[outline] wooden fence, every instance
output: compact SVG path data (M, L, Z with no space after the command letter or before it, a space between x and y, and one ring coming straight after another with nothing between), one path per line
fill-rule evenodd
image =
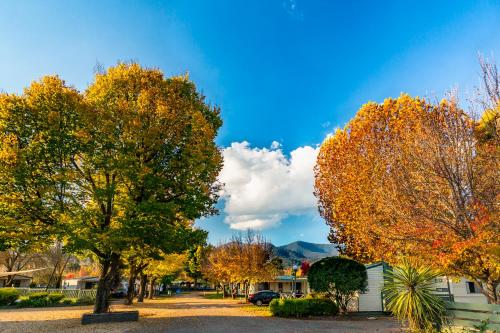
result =
M95 299L97 290L93 289L87 289L83 290L77 289L49 289L45 290L45 288L15 288L19 291L21 296L25 296L33 293L46 291L50 293L59 293L64 294L66 298L88 298Z
M488 329L492 330L496 330L496 332L500 332L500 305L490 304L476 304L470 303L446 302L447 314L447 318L451 326L472 328L477 325L480 325L482 321L488 321Z

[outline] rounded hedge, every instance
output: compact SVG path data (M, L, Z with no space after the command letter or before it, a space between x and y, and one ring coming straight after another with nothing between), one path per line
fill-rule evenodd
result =
M317 292L330 292L333 287L338 292L347 294L356 291L362 291L366 290L367 284L367 276L366 267L360 263L350 259L338 257L327 257L313 264L308 273L308 282L311 289Z
M19 295L19 291L14 288L0 288L0 306L5 306L10 305L16 301L18 299Z
M322 299L309 298L305 299L274 299L270 304L270 311L274 316L285 317L297 317L320 316L332 316L338 314L338 308L335 303L327 299Z

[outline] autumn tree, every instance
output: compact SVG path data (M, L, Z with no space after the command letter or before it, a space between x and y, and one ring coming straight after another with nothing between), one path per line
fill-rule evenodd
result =
M203 262L207 254L207 247L203 245L195 246L188 250L187 255L187 259L185 263L185 270L188 276L194 280L195 286L203 277L203 273L202 268Z
M267 243L263 237L248 231L245 235L239 234L233 236L230 242L220 245L211 251L208 257L208 266L205 270L209 278L223 283L223 285L228 283L235 284L243 284L246 296L247 297L250 284L252 283L269 280L277 273L276 261L273 262L273 253L271 244Z
M173 232L160 240L154 247L148 244L143 242L143 239L139 239L124 253L128 266L128 274L127 305L132 304L135 293L135 281L140 277L140 284L138 300L142 302L145 292L145 287L150 276L145 271L150 269L152 265L158 264L164 257L173 254L181 254L193 247L197 247L206 242L207 232L203 230L193 228L193 222L185 220L183 224L177 226L177 232Z
M187 259L186 253L173 253L175 254L161 255L160 259L152 260L143 273L149 278L149 298L152 299L154 294L155 285L164 278L170 276L177 276L185 267L185 263Z
M214 140L221 123L218 109L207 105L193 83L186 77L165 78L160 70L143 68L136 64L120 64L105 72L96 74L95 80L82 95L55 76L46 77L27 88L21 96L3 94L0 98L0 202L11 210L13 215L23 217L32 230L42 230L65 240L68 248L77 251L89 250L98 258L101 268L94 313L107 312L109 293L123 263L123 253L136 243L165 249L171 239L189 244L191 229L185 222L215 212L213 205L217 199L218 185L216 178L222 163L222 157Z
M468 277L480 283L490 302L499 302L497 288L500 277L498 258L492 250L498 248L499 240L498 200L500 171L498 147L479 154L482 149L476 135L476 122L461 109L454 100L444 100L436 106L422 99L402 95L396 99L386 99L383 104L369 103L363 106L352 121L344 128L325 140L318 156L316 169L315 192L319 202L320 213L331 227L330 240L340 245L341 252L361 261L385 260L396 264L403 257L412 257L428 265L445 270L449 274Z

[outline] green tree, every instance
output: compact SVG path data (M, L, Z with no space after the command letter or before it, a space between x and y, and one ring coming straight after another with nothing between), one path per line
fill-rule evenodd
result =
M206 254L202 245L198 245L198 246L191 248L188 252L185 268L187 275L194 280L195 285L203 278L202 267L203 261Z
M416 267L408 261L404 261L401 265L393 268L393 270L386 273L383 291L387 300L387 309L393 313L393 315L402 321L408 321L411 331L432 331L434 324L441 325L445 309L443 300L434 294L435 290L435 279L443 274L424 266Z
M33 231L40 229L65 238L67 248L76 251L91 250L99 260L101 271L94 312L107 312L109 293L122 265L123 253L134 245L145 245L172 253L180 243L187 248L192 238L192 221L201 216L213 214L219 186L216 179L222 165L222 156L214 141L221 122L218 109L206 104L203 97L186 77L165 78L160 70L143 68L136 64L120 64L97 76L83 95L56 77L46 77L27 88L21 96L1 94L0 101L0 196L2 204L10 206L17 216L23 216Z
M327 257L315 263L310 267L307 278L311 289L317 292L327 293L330 299L337 304L342 313L347 313L348 305L351 300L355 297L358 292L365 291L367 286L367 276L366 267L362 264L350 259L338 257Z

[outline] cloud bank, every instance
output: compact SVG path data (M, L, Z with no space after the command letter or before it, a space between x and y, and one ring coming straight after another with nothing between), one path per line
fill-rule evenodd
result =
M308 146L300 147L292 151L289 158L283 152L278 142L273 142L270 148L253 148L247 141L233 143L223 150L224 166L219 178L225 185L222 195L224 202L225 221L233 229L241 230L248 229L255 229L260 230L279 225L282 220L288 216L293 215L310 214L316 210L316 200L313 194L313 184L314 178L313 169L319 149Z

